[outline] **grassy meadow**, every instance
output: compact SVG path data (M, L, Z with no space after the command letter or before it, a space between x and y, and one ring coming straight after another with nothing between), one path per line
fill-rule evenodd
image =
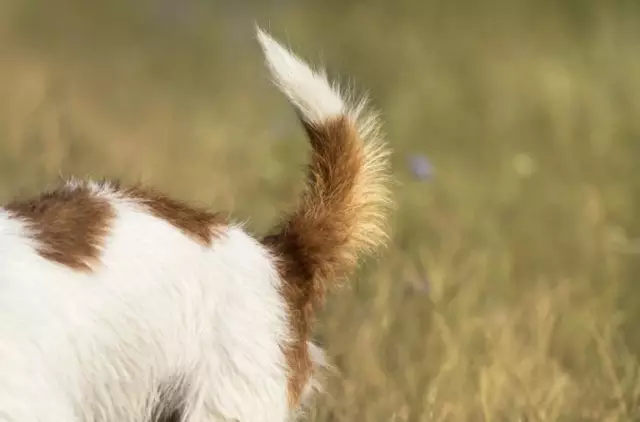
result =
M368 94L383 116L393 156L397 210L394 214L392 241L387 250L364 265L357 278L331 295L317 325L317 339L327 350L335 369L327 379L327 395L316 401L311 421L611 422L640 420L640 271L640 2L629 0L400 0L392 1L194 0L5 0L0 2L0 200L33 193L69 175L116 178L149 183L182 198L229 212L256 233L263 233L298 196L308 145L292 110L268 80L252 30L256 21L309 60L326 64L330 74Z

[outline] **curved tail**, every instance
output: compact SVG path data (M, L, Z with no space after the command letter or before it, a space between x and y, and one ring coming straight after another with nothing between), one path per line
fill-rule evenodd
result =
M337 86L329 82L323 71L314 71L299 58L258 28L258 40L262 48L274 82L286 96L295 108L307 133L312 149L307 175L306 188L297 207L263 242L279 259L281 273L288 286L290 297L300 310L322 302L327 287L350 274L356 267L360 256L372 252L387 240L386 224L390 193L388 186L388 153L380 132L377 116L365 111L366 101L351 102L343 96Z

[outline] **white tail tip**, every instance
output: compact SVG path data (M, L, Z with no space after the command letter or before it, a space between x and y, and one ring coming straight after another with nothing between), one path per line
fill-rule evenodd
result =
M310 122L322 122L334 117L342 116L345 112L345 103L338 89L328 81L324 72L312 70L309 66L292 52L280 44L264 31L257 26L257 39L264 53L267 65L271 73L274 82L300 112L304 118Z

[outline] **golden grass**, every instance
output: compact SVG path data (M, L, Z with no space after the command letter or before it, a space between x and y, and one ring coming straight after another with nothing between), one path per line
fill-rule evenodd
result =
M349 75L370 92L385 121L394 154L397 205L392 246L380 259L368 263L352 286L331 296L317 331L338 371L329 378L328 393L313 410L313 421L640 421L640 337L635 333L640 309L637 291L640 188L640 13L634 2L499 0L437 2L274 2L269 8L254 1L234 8L222 2L116 1L90 7L77 0L3 2L0 36L0 198L30 193L65 175L142 179L179 196L231 212L262 233L298 194L307 147L293 114L269 83L251 34L254 19L271 22L271 30L312 60L321 56L333 74ZM431 180L417 180L406 165L407 155L427 155L436 169ZM190 5L185 19L155 12L174 3Z

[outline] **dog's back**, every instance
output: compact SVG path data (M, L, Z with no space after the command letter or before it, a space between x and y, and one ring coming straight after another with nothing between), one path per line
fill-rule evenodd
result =
M257 241L238 226L216 215L141 188L120 187L116 184L72 181L35 199L8 204L0 214L0 421L94 421L145 422L170 415L185 421L286 421L296 414L313 384L313 373L322 362L321 352L309 341L315 309L322 303L327 287L354 271L360 254L370 252L385 240L384 224L388 202L386 153L374 117L365 113L364 103L349 105L322 73L318 74L260 30L257 35L275 81L297 110L312 146L306 189L297 207L266 237Z

